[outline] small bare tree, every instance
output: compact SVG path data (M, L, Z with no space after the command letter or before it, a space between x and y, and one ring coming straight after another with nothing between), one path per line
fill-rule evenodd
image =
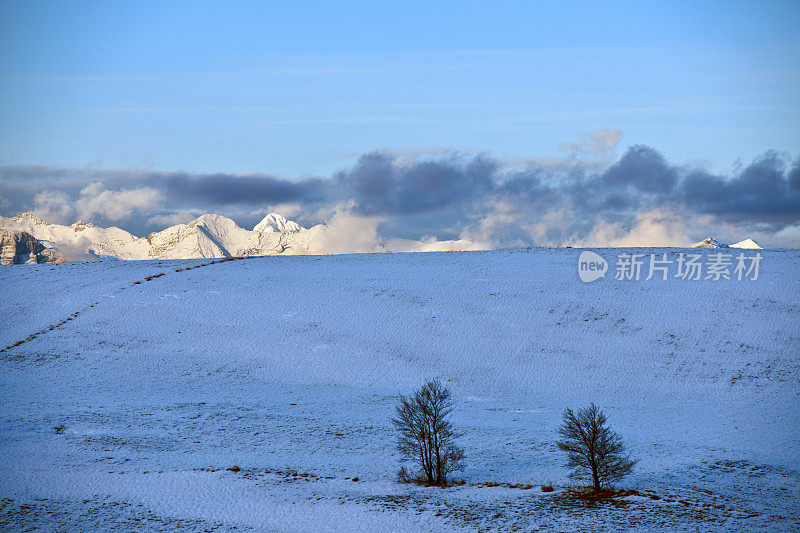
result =
M625 453L625 447L620 436L606 425L607 419L602 410L592 404L588 408L578 409L577 414L567 407L563 413L563 422L558 431L563 440L557 442L558 447L569 455L566 467L574 469L570 476L579 479L591 479L595 492L603 486L609 486L630 473L636 461L630 459Z
M464 450L455 444L455 440L458 436L454 431L449 419L453 406L450 391L437 379L428 381L412 395L407 397L401 395L396 410L396 416L392 421L398 433L398 449L406 460L417 464L421 470L422 479L429 485L444 486L447 482L447 477L450 473L463 469ZM402 467L400 476L405 476L405 469Z

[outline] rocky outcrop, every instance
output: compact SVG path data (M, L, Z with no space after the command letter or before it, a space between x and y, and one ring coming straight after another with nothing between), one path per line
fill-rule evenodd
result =
M28 263L38 263L61 262L67 259L56 250L46 247L34 237L25 232L16 230L0 230L0 264L4 265Z
M696 243L691 246L693 248L715 248L728 247L725 245L723 245L713 237L709 237L700 242Z

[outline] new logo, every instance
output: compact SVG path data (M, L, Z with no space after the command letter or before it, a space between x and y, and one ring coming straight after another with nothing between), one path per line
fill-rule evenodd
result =
M606 260L595 252L586 250L580 254L578 264L578 272L580 279L584 282L589 283L604 277L608 267Z

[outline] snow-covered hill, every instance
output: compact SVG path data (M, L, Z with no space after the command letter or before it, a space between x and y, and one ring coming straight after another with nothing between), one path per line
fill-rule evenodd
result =
M179 224L151 234L145 238L137 237L117 227L102 228L90 223L78 222L69 226L51 224L32 214L25 213L12 218L0 217L0 229L25 232L39 241L45 248L54 250L52 258L59 261L86 261L108 256L124 259L184 259L274 255L321 254L330 253L330 229L321 223L308 229L275 213L268 214L251 231L239 227L232 219L216 214L205 214L186 224ZM477 249L475 245L467 241L447 241L425 242L395 239L378 244L374 250L360 250L344 244L332 251L428 251ZM21 256L6 262L22 263Z
M59 530L280 531L793 531L800 522L800 251L766 250L757 280L663 279L624 281L610 276L587 285L577 277L578 249L538 249L468 253L264 257L243 260L111 261L1 268L0 349L24 341L0 355L0 530ZM464 486L438 490L395 483L398 459L392 423L396 399L434 375L444 379L455 397L454 421L467 456ZM591 401L603 408L639 464L620 485L642 492L613 503L586 506L568 499L565 458L555 445L562 409L583 407ZM597 250L611 264L618 253L664 253L664 249ZM697 250L708 260L717 250Z

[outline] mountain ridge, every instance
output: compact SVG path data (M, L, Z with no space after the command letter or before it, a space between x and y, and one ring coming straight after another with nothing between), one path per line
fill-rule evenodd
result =
M353 243L352 228L339 235L332 226L321 224L306 228L276 213L269 213L250 230L241 227L233 220L221 214L204 214L185 224L177 224L140 238L116 226L104 228L90 222L78 221L68 226L49 223L34 214L25 213L9 218L0 216L0 230L3 234L0 244L0 263L88 261L111 257L127 260L216 258L246 256L380 252L425 252L479 250L488 248L466 240L422 241L407 239L371 240L366 244ZM725 248L762 249L757 242L749 238L730 245L720 243L717 239L710 237L690 246L696 248Z
M251 230L244 229L231 219L220 214L204 214L185 224L177 224L143 237L137 237L124 230L114 226L103 228L88 222L79 221L69 226L52 224L31 213L24 213L10 218L0 216L0 229L16 232L22 232L36 240L36 245L55 253L36 256L45 262L97 260L109 256L127 260L215 258L242 256L294 254L323 254L341 252L341 246L331 246L332 236L328 226L322 223L307 229L277 213L269 213ZM477 245L465 240L424 242L395 239L376 243L374 248L354 251L443 251L480 249ZM25 262L21 254L16 254L16 241L6 237L7 263Z
M761 245L751 238L747 238L734 244L722 244L715 238L709 237L690 246L693 248L728 248L751 249L764 249Z

